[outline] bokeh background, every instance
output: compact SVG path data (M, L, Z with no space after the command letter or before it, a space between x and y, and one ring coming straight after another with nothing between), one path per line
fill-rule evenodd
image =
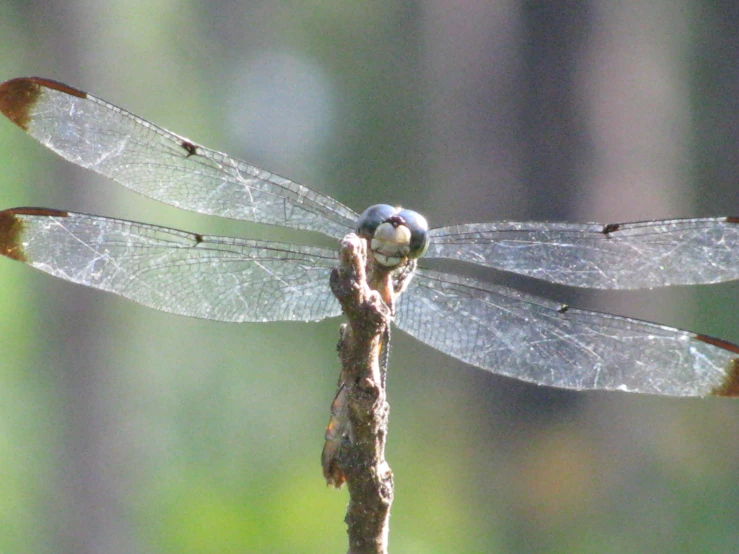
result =
M147 0L0 0L0 79L38 74L72 84L192 139L313 187L360 211L376 202L399 203L425 213L433 225L498 219L614 222L673 217L738 215L739 3L691 0L534 2L464 0L256 2ZM326 489L318 461L339 367L334 353L339 319L319 323L223 324L165 315L103 293L64 283L10 261L0 261L0 549L8 553L344 553L346 492ZM739 547L739 402L725 399L671 399L612 393L583 394L538 388L471 368L396 332L389 381L391 412L388 458L397 478L390 537L391 551L404 553L555 552L732 552ZM0 122L0 205L55 207L162 224L200 232L321 242L316 237L178 212L62 162L7 123ZM580 306L651 320L739 341L739 288L736 284L592 295L491 273L489 277Z

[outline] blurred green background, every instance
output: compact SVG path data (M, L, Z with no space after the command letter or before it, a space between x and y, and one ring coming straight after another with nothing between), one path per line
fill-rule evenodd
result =
M739 4L688 0L640 2L318 1L312 2L0 0L0 79L39 74L77 86L187 137L328 193L358 211L376 202L399 203L425 213L432 226L501 219L620 221L675 217L739 214L737 192ZM340 319L314 324L222 324L177 317L146 309L107 294L64 283L10 261L0 261L0 553L344 553L346 492L326 489L318 460L339 368L334 351ZM396 332L389 381L391 416L388 457L397 481L389 541L393 553L559 552L730 552L739 548L739 402L725 399L685 400L602 393L579 394L530 386L473 369ZM6 122L0 124L0 206L44 206L121 217L202 232L313 241L290 232L178 212L62 162ZM491 274L493 278L573 304L638 317L739 341L739 285L592 295Z

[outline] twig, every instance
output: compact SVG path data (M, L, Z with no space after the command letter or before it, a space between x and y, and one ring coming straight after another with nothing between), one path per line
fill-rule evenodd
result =
M332 405L332 418L326 433L326 443L323 454L324 474L329 484L339 487L346 481L350 497L346 518L350 554L385 554L387 550L390 507L393 499L393 475L384 455L389 409L386 399L382 361L389 336L389 327L392 320L395 293L389 271L380 269L370 260L368 280L366 241L353 234L342 239L340 254L340 266L331 274L331 288L341 304L348 321L342 328L339 351L342 368L337 395Z

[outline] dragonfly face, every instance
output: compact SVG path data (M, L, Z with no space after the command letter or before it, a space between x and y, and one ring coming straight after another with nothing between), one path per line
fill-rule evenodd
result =
M357 225L357 234L368 241L375 260L383 267L392 268L397 266L407 259L416 259L422 256L427 250L429 243L428 225L424 217L416 212L399 208L384 204L372 206L363 212L359 218Z
M369 237L378 262L392 265L405 257L448 258L571 286L601 289L628 289L721 282L739 278L739 218L727 217L604 224L515 222L475 223L417 231L415 217L386 205L362 216L326 195L171 133L82 91L47 79L19 78L0 85L0 112L44 145L74 163L111 178L133 190L176 207L212 215L314 231L336 238L357 230ZM419 267L396 308L397 327L439 350L475 366L537 384L581 390L600 389L682 396L739 395L739 346L720 339L634 319L582 310L483 281ZM16 208L0 212L0 253L61 278L115 293L158 310L221 321L318 320L341 313L328 285L330 270L336 265L337 253L329 249L231 237L209 236L123 220L40 208Z

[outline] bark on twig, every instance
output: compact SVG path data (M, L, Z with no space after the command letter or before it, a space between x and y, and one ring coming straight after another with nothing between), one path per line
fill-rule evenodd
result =
M349 554L387 553L389 516L393 495L393 477L384 455L389 409L386 399L382 361L383 349L387 347L394 295L388 270L373 269L372 263L368 282L366 241L355 235L349 235L341 242L340 265L331 275L332 290L341 304L348 321L343 327L338 351L342 369L337 396L332 406L332 420L327 431L327 441L323 452L324 474L329 484L339 486L346 481L350 497L346 518L349 538ZM341 425L342 418L349 423Z

